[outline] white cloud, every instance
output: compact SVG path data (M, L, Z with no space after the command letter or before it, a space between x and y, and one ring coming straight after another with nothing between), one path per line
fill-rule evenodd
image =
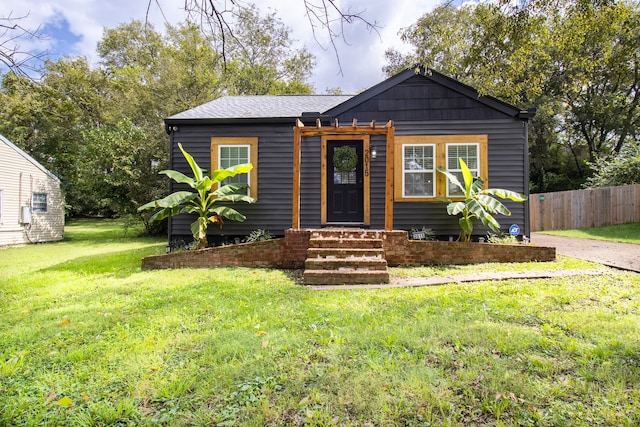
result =
M318 41L314 39L302 0L287 1L277 0L256 0L258 7L265 11L272 10L292 31L292 37L316 56L317 63L312 80L317 92L324 92L326 88L341 87L345 93L353 93L371 86L385 78L381 70L385 63L384 52L389 46L404 51L398 35L399 30L410 25L436 5L439 0L362 0L336 1L341 5L349 5L351 12L364 12L364 16L371 21L375 21L381 26L380 35L368 30L363 23L357 22L345 27L346 43L341 40L336 41L342 69L341 76L335 53L323 32L316 34ZM12 12L12 16L27 16L20 24L33 29L53 24L58 20L67 20L69 30L79 38L66 54L86 56L92 63L96 57L96 45L102 37L104 28L111 28L134 19L144 20L147 13L148 0L23 0L19 2L12 0L0 0L0 10ZM185 18L181 0L159 0L163 13L171 23L177 23ZM164 27L164 18L153 0L149 18L158 30ZM42 41L40 50L50 47L54 40Z
M279 12L279 16L293 31L294 38L304 41L308 49L316 55L317 61L313 82L318 92L323 92L328 88L341 87L345 93L353 93L376 84L385 78L382 68L386 64L384 53L390 47L403 51L408 50L403 45L398 34L400 30L414 23L420 17L431 10L438 4L439 0L396 0L392 3L384 0L350 0L339 4L348 4L351 12L358 13L363 11L363 16L370 22L376 22L380 27L377 32L368 29L363 22L356 22L345 27L345 40L336 40L340 64L334 51L323 32L320 45L314 40L301 0L294 7L287 4L286 15ZM268 5L275 9L282 4L282 0L262 0L260 4Z

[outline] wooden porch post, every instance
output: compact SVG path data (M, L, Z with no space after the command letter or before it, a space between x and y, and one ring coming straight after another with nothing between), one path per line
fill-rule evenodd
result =
M394 177L394 149L395 145L394 140L394 126L393 121L389 121L386 125L386 169L385 202L385 230L389 231L393 230L393 217Z
M299 230L300 226L300 182L301 170L300 172L301 164L301 128L305 126L300 120L296 120L296 126L294 126L293 165L293 186L292 209L292 230Z

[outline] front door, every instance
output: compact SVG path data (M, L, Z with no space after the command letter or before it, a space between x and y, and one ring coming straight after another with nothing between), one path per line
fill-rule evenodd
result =
M363 140L327 140L326 153L326 215L327 223L360 225L364 223L364 179Z

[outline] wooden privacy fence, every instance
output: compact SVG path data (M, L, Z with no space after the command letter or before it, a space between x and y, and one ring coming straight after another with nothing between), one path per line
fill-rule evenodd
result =
M615 187L609 187L581 190L534 194L530 195L530 213L531 231L558 230L568 229L587 228L633 222L640 222L640 184Z

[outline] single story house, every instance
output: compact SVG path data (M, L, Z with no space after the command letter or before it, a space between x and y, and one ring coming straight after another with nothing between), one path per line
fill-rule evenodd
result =
M475 174L482 177L490 188L504 188L528 195L528 122L536 110L524 111L489 96L481 96L475 89L428 68L416 67L404 71L354 96L338 95L226 96L169 117L165 121L170 143L170 168L190 175L190 168L177 147L180 142L202 167L210 170L251 162L255 167L244 179L257 203L234 206L248 217L244 223L226 221L222 230L214 225L209 228L210 241L248 235L252 230L265 229L276 235L283 235L285 230L311 229L334 226L345 226L384 230L405 230L426 227L442 238L459 235L458 217L448 216L442 198L460 196L442 174L435 172L438 166L460 174L458 159L462 158ZM506 233L511 224L518 224L525 236L530 231L528 203L506 203L513 217L498 219ZM182 215L169 219L169 241L192 240L189 225L194 219ZM477 227L478 236L486 235L487 229ZM172 182L172 191L180 187Z
M64 231L64 201L59 179L34 159L0 134L0 246L27 244L62 240Z

